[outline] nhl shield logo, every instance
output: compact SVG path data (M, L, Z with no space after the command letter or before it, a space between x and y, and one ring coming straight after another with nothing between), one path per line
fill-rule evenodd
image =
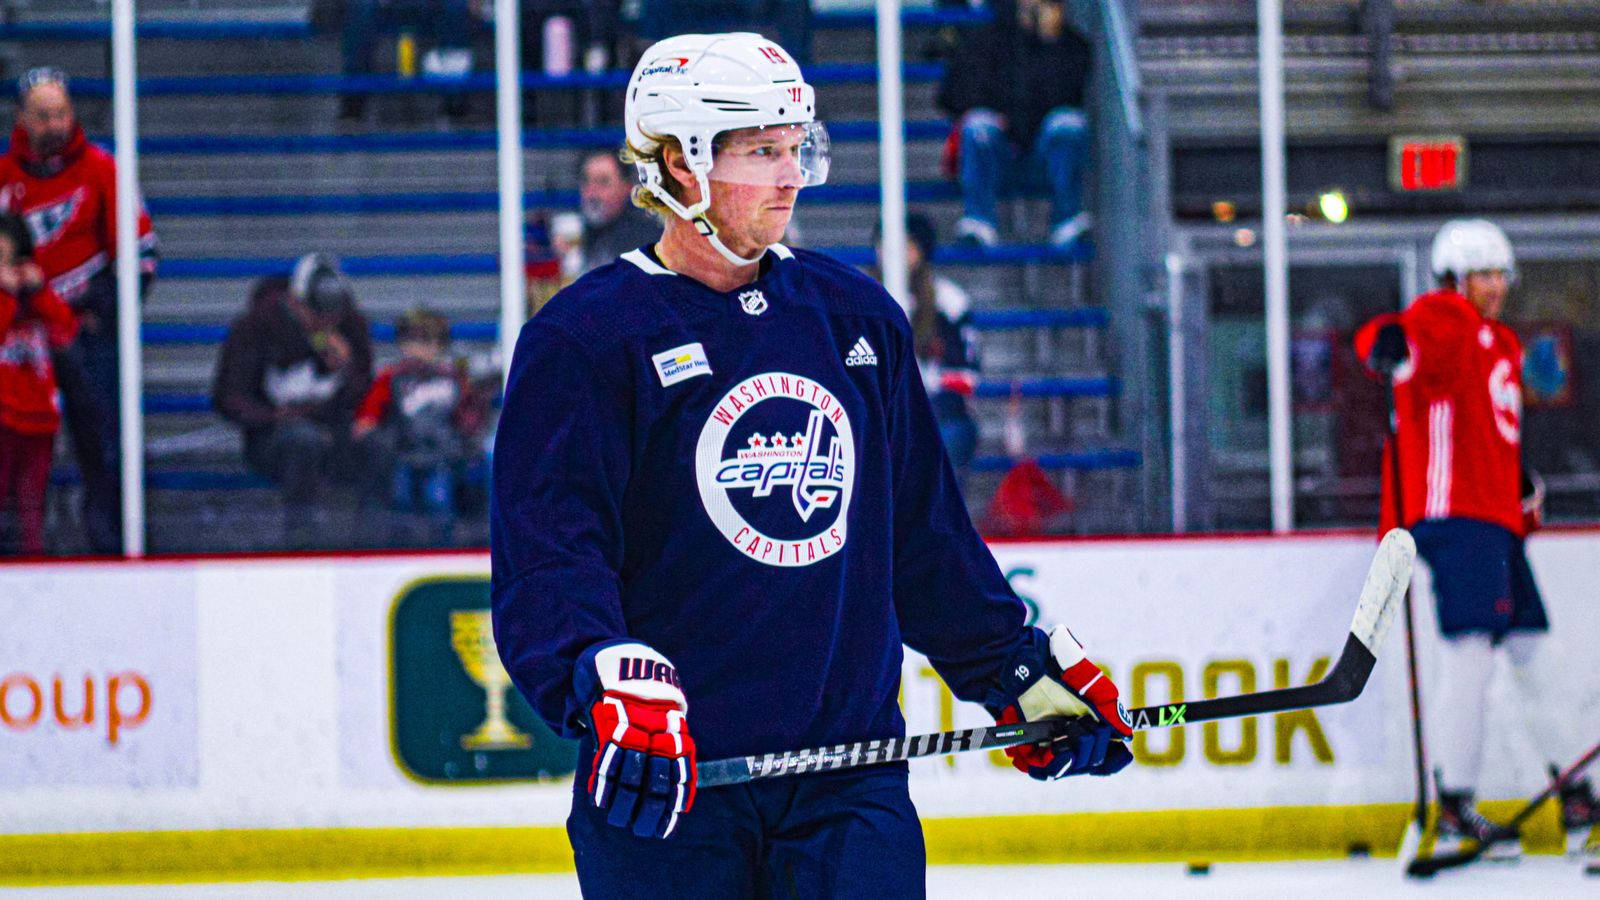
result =
M730 389L718 403L702 429L696 448L697 484L704 509L719 532L746 557L763 564L785 567L808 566L834 555L846 542L847 515L855 474L855 447L850 420L842 404L829 390L810 379L783 372L757 374Z
M738 298L743 311L750 315L755 316L761 315L768 307L768 301L759 289L753 289L740 294Z

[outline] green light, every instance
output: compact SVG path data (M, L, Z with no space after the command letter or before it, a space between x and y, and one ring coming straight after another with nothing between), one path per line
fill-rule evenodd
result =
M1321 194L1318 199L1318 208L1324 218L1330 223L1339 224L1343 222L1348 218L1350 210L1345 195L1340 191L1328 191Z

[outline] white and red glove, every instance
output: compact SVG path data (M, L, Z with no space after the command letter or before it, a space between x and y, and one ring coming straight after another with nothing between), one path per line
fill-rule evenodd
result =
M1058 626L1047 636L1041 629L1031 628L1028 642L1012 656L1000 674L999 685L986 697L985 705L1000 725L1052 718L1077 718L1085 727L1049 743L1016 745L1005 750L1016 768L1038 780L1050 780L1078 774L1109 775L1121 770L1133 760L1126 743L1133 731L1115 684L1086 656L1082 646L1065 626Z
M681 814L689 811L694 802L696 751L686 723L687 704L675 667L657 650L636 641L602 643L588 649L579 659L573 682L581 697L593 698L588 721L597 745L587 789L596 806L607 810L607 821L643 837L667 838Z

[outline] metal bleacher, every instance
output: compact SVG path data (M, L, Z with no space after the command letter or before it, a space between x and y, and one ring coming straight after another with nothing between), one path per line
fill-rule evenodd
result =
M494 142L487 53L468 82L448 85L389 76L369 76L362 85L380 96L367 123L338 124L339 59L336 37L311 33L305 2L142 0L140 30L141 181L162 244L162 265L144 315L150 547L153 551L273 549L279 540L271 490L241 465L238 435L210 411L207 395L220 341L256 276L285 272L296 255L313 250L337 253L357 284L360 305L374 323L380 364L393 354L391 324L406 307L425 301L456 321L457 353L492 351L498 306ZM934 259L974 297L973 326L984 368L973 406L980 423L980 450L967 485L970 504L980 512L1010 464L1000 439L1013 395L1029 436L1028 447L1080 502L1074 531L1124 530L1138 454L1112 444L1110 402L1118 390L1102 343L1108 316L1087 297L1089 247L1065 254L1025 242L984 251L945 246ZM797 242L859 265L871 263L870 234L877 215L875 75L870 17L848 12L819 14L810 76L834 138L834 183L805 191L797 216ZM110 125L103 0L0 0L11 16L0 28L0 53L10 66L59 64L73 73L79 113L91 135L107 140ZM933 27L982 21L981 13L907 12L907 161L911 206L931 213L947 235L959 212L959 193L939 172L939 153L948 128L931 101L941 67L912 57ZM577 161L590 148L617 145L616 123L582 124L542 109L524 124L529 210L575 208ZM625 71L554 78L529 72L524 89L547 93L615 89ZM447 128L424 112L441 89L474 91L473 114ZM1044 202L1023 197L1008 205L1018 234L1043 234ZM57 521L51 539L56 550L78 550L70 523ZM462 541L480 544L486 537L479 522L463 531ZM69 517L69 503L57 502L52 516ZM71 489L72 473L63 467L57 480Z

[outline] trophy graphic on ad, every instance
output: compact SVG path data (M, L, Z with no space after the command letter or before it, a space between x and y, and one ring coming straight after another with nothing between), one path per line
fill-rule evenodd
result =
M532 745L532 737L517 729L506 717L506 691L511 687L511 680L500 659L494 642L490 613L486 610L455 610L450 613L452 647L469 677L486 691L485 718L475 731L462 737L459 744L466 750L526 749Z

